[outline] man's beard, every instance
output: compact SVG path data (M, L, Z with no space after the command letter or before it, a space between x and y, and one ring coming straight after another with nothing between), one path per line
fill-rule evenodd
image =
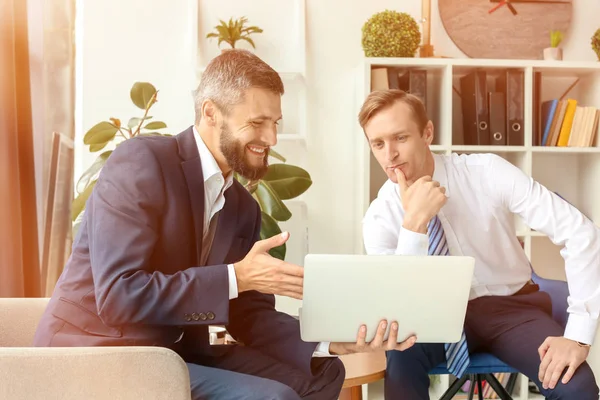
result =
M268 156L269 150L266 148L262 165L258 166L254 166L248 161L246 153L246 146L242 144L239 140L234 138L232 133L224 123L221 128L219 143L221 152L224 156L227 163L232 169L234 171L251 181L260 179L268 172ZM261 144L260 147L265 146Z

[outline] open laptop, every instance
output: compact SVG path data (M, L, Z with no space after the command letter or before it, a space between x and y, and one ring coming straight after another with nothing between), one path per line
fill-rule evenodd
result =
M474 258L462 256L429 256L308 254L304 259L304 283L302 307L299 311L301 338L305 341L355 342L360 325L367 324L367 343L373 339L380 319L396 320L399 325L398 342L402 342L413 333L417 335L417 342L432 343L457 342L461 337L474 268ZM386 340L389 333L388 325Z

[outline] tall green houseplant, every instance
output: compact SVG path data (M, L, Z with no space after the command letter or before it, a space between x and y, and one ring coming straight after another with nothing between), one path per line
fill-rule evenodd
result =
M150 110L157 100L158 92L152 84L147 82L135 82L130 91L130 97L135 106L141 110L141 116L130 118L127 125L123 125L119 119L110 117L108 121L99 122L87 131L83 140L84 144L89 146L90 152L97 153L102 151L97 157L94 163L82 174L76 185L76 197L73 202L71 217L74 223L73 227L75 235L84 211L86 202L91 194L102 169L113 150L106 150L108 146L115 147L124 141L137 136L152 135L171 135L161 131L168 126L162 121L150 121L153 117L149 115ZM262 223L260 235L262 240L282 232L278 223L291 219L292 214L283 201L300 196L313 184L308 172L297 166L286 164L286 159L271 148L269 155L282 162L270 164L267 173L262 179L255 181L249 181L236 173L233 176L248 190L257 201L260 206ZM270 250L273 256L280 259L285 259L286 244Z

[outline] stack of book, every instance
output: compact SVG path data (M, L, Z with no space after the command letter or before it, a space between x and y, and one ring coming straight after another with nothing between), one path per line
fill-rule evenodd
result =
M555 99L547 101L541 103L541 127L543 128L541 142L536 144L542 146L575 147L588 147L593 146L598 126L600 115L600 111L596 107L580 105L576 99L570 99L562 100Z

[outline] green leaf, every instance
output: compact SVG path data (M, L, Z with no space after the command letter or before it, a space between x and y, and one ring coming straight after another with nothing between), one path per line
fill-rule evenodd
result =
M75 221L79 214L84 210L86 203L94 188L97 181L94 180L86 187L84 191L75 198L72 204L72 208L71 215L72 221Z
M112 152L113 151L105 151L97 157L95 161L82 175L79 179L76 186L77 193L81 194L89 185L93 178L94 179L105 164L106 161Z
M251 44L253 48L256 48L254 41L250 38L246 36L242 36L238 39L243 40L244 40Z
M273 190L281 200L286 200L297 197L303 193L312 185L312 181L308 172L301 168L296 166L285 164L270 164L267 174L263 178L263 180L268 182Z
M104 142L106 143L97 144L93 144L89 146L89 151L92 152L96 152L101 150L110 142Z
M269 148L269 156L271 156L281 161L282 162L286 162L286 161L285 157L284 157L273 149L274 148Z
M156 92L155 87L151 83L145 82L136 82L132 87L130 93L131 99L136 106L141 109L145 110L149 102L152 97Z
M278 196L269 183L263 180L260 180L255 192L254 195L259 203L261 210L262 210L271 216L276 220L281 221L287 221L291 216L291 212Z
M264 212L261 212L261 222L260 239L263 240L271 237L281 233L281 230L276 221L270 216ZM270 255L281 260L285 260L286 250L286 245L285 243L268 251Z
M118 130L114 125L108 122L104 121L95 125L87 131L85 135L83 140L84 144L88 145L95 144L100 144L108 142L112 140L115 136Z
M167 126L164 122L160 121L149 122L145 127L144 125L144 129L159 129L166 128Z

